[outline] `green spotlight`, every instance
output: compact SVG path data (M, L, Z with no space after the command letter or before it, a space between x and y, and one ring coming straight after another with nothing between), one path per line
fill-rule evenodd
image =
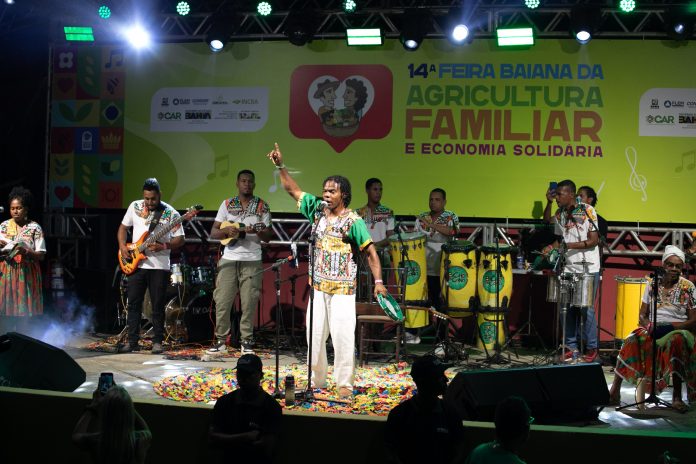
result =
M270 2L264 1L262 1L257 4L257 11L260 16L267 16L271 14L272 12L272 6Z
M176 8L177 13L182 16L185 16L189 14L191 9L190 4L186 1L181 1L177 3Z
M92 27L66 26L65 25L64 30L65 37L67 41L94 41L93 31Z
M540 5L540 0L525 0L525 6L526 6L530 9L535 9L539 7Z
M496 32L497 36L498 46L519 46L534 45L534 37L532 28L512 28L508 29L498 28Z
M627 13L631 12L635 9L636 5L636 4L635 0L620 0L619 7L623 12Z
M383 45L383 37L380 28L353 29L346 29L347 44L350 46Z
M111 17L111 10L108 6L104 5L101 5L98 10L99 17L103 19L107 19Z
M357 2L354 0L343 0L342 4L344 11L348 13L354 13L357 7Z

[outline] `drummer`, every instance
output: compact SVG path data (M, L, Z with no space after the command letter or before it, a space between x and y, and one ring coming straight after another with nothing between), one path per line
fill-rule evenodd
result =
M377 250L383 268L390 264L389 254L385 251L389 249L389 237L394 234L395 222L393 210L380 203L383 192L383 185L380 179L376 178L369 178L365 184L365 189L367 196L367 204L355 211L362 217L366 224L369 233Z
M570 180L564 180L558 183L555 193L547 192L547 198L555 196L558 209L555 214L554 218L556 233L563 241L567 250L565 256L564 273L582 274L594 274L594 289L599 285L600 258L599 251L599 236L597 226L597 215L592 205L576 202L576 184ZM578 350L577 331L581 316L584 323L584 332L582 336L585 341L585 352L582 358L583 362L592 362L596 360L598 353L598 337L593 300L584 313L586 308L571 307L566 313L566 337L564 341L565 350L563 354L564 360L572 360L574 350ZM553 248L560 248L560 243L557 239L553 244L543 248L544 255L548 256Z
M214 239L232 239L224 248L223 257L219 260L215 289L213 295L216 307L215 345L207 351L212 354L223 354L227 352L226 340L231 330L231 309L238 291L240 296L242 314L240 322L241 344L242 354L253 354L253 332L254 316L259 298L262 278L260 271L262 267L261 261L262 257L260 241L267 242L273 235L269 205L262 199L254 195L255 175L251 170L243 170L238 173L236 184L238 192L236 196L223 200L216 215L210 235ZM232 224L221 227L225 221Z
M441 296L440 273L442 249L442 245L456 237L459 230L459 218L453 211L445 210L446 202L446 192L441 188L435 188L429 193L429 205L430 211L424 212L417 216L416 225L416 230L426 234L426 260L429 303L437 309L441 308ZM407 332L406 341L417 339L417 335Z

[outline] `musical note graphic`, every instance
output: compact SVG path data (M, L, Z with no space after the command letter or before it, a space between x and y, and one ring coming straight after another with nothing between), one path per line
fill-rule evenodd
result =
M111 50L109 60L104 66L106 69L110 69L112 66L117 67L121 66L123 62L123 48ZM118 58L114 63L114 57Z
M269 186L268 192L270 193L274 193L277 191L278 187L277 183L280 172L278 169L274 169L273 174L273 185Z
M215 157L214 164L214 169L207 177L208 180L212 180L219 176L222 177L226 177L229 175L231 163L231 159L229 154ZM221 169L220 168L221 166L225 166Z
M642 192L641 201L646 202L648 197L646 191L647 185L647 181L646 177L636 172L637 162L638 157L636 149L631 146L625 148L625 156L631 169L631 172L629 180L629 185L632 190Z
M686 165L686 170L694 170L696 167L696 150L692 150L682 154L682 162L681 166L677 166L674 171L678 173L683 171L686 159L690 158L690 163Z

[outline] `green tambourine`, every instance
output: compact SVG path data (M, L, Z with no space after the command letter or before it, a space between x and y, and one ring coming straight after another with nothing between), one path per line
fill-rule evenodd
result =
M379 294L378 293L377 299L380 306L384 311L386 315L396 322L404 322L405 317L399 305L395 299L390 295L388 293L386 298Z

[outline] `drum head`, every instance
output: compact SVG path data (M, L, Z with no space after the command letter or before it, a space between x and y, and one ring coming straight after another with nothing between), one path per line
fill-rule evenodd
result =
M493 253L506 254L516 252L518 251L517 247L512 246L504 244L498 244L496 247L496 244L488 244L480 247L480 250L485 253Z
M442 245L442 250L449 253L458 252L463 252L467 253L472 250L476 248L475 244L473 242L466 240L454 240L456 241L449 242Z
M425 234L420 232L411 232L405 233L401 232L393 234L389 238L390 242L394 242L398 243L402 240L405 241L425 239Z
M178 297L174 297L169 301L165 307L165 329L167 336L171 338L173 342L181 343L186 342L188 337L184 319L184 311L180 306Z
M205 292L199 294L187 302L185 306L184 320L186 327L189 342L207 342L215 339L214 329L216 317L215 310L214 301L212 297L212 293Z

